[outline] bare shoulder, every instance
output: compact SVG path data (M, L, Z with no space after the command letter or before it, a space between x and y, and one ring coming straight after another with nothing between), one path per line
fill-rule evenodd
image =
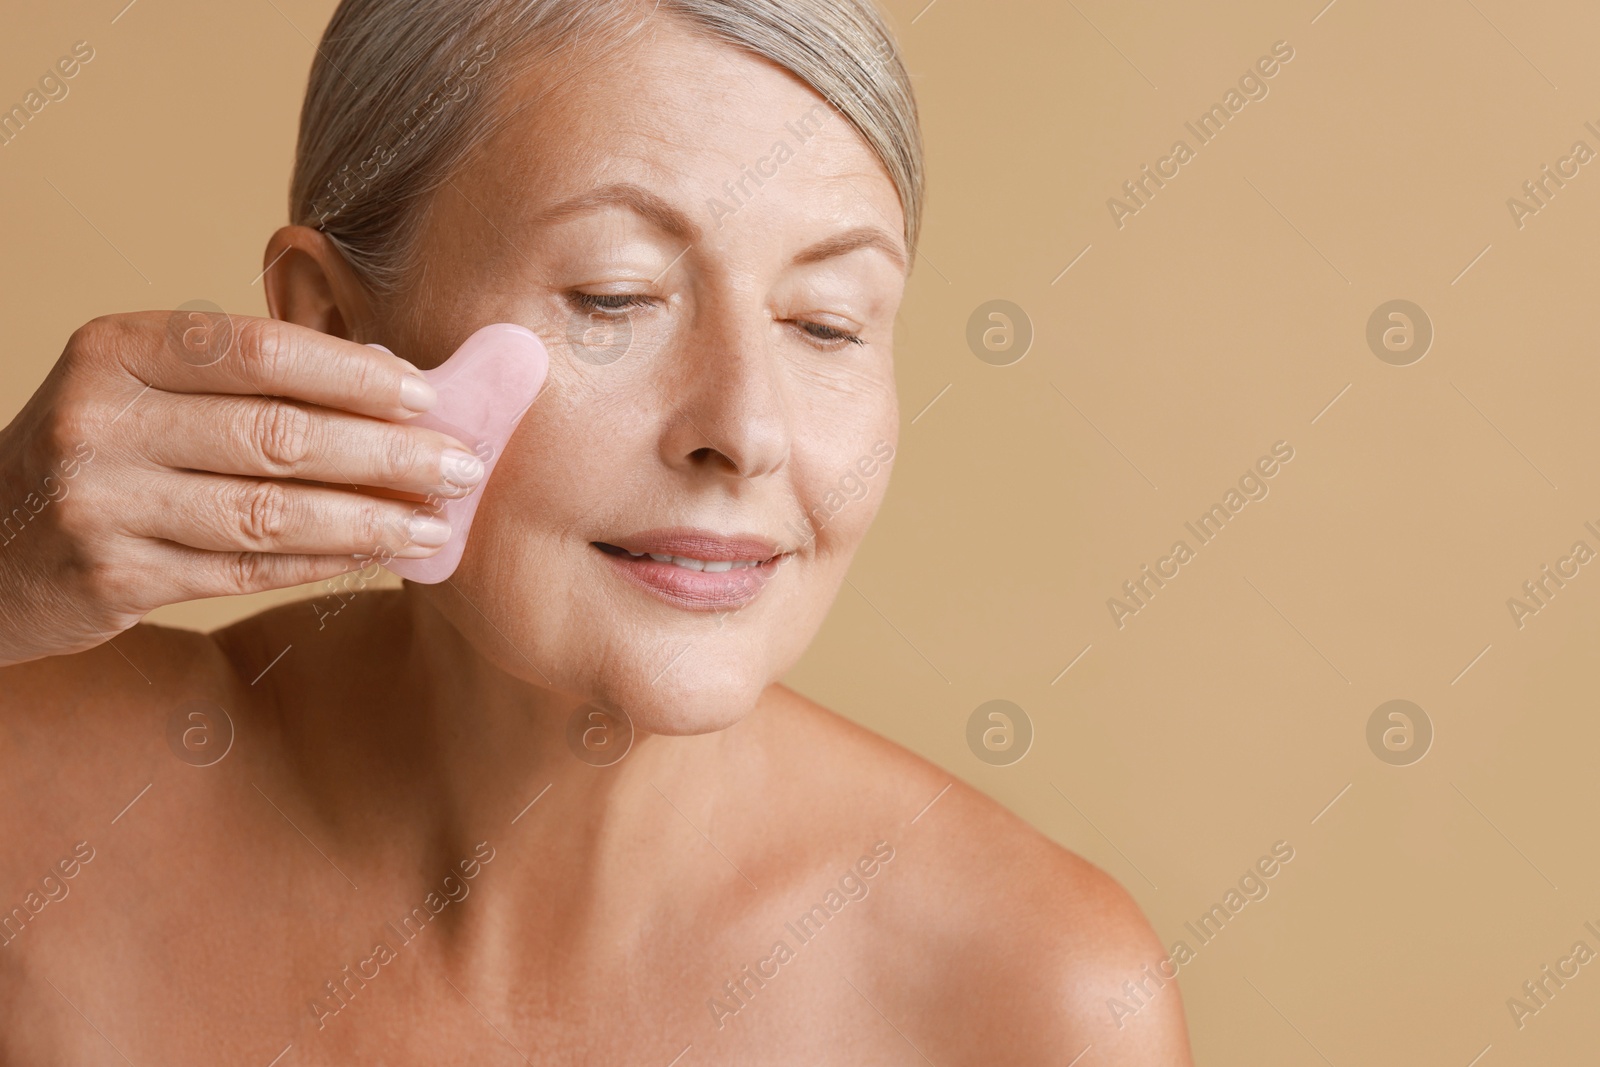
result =
M152 708L165 707L192 690L209 691L232 675L225 656L209 634L143 622L91 649L70 655L49 657L0 668L0 726L15 742L39 745L58 740L76 746L91 737L115 730Z
M206 634L144 622L94 648L67 656L50 657L0 668L0 805L18 817L13 824L22 838L11 855L28 852L30 838L36 835L51 847L91 812L108 820L117 810L101 808L148 781L165 749L166 720L185 701L202 698L223 699L235 689L231 668L215 642Z
M941 1062L1067 1063L1092 1044L1095 1064L1186 1065L1191 1062L1179 993L1160 941L1136 902L1116 880L947 771L783 687L774 687L779 732L792 751L815 751L819 780L806 783L814 796L829 797L825 822L833 833L865 832L870 823L894 854L875 880L881 898L871 921L872 977L886 999L905 993L905 1021L918 1025L947 1055ZM1144 990L1136 1017L1113 1009L1112 1000L1128 1003L1127 981Z

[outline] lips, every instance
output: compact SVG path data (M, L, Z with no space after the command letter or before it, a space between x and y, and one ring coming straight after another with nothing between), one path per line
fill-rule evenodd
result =
M620 576L675 606L689 610L720 611L744 607L756 598L784 560L792 555L767 538L752 534L723 535L701 528L675 527L650 530L593 543Z

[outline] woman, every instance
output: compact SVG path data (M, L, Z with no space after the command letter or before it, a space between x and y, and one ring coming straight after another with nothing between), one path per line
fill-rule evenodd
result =
M659 5L585 0L345 0L319 48L302 118L290 217L265 250L268 320L125 314L90 322L0 441L7 499L46 499L2 548L1 786L9 844L0 857L0 1059L7 1063L677 1063L1188 1064L1177 984L1155 977L1164 953L1133 901L1110 878L938 769L776 684L816 632L884 493L897 433L891 331L917 240L922 163L908 79L867 0L664 0ZM206 635L136 623L159 603L293 585L435 552L448 533L416 500L471 491L481 472L458 440L406 423L434 400L419 374L491 322L524 324L549 347L549 378L487 482L463 559L449 582L356 594L362 579ZM840 478L854 474L867 492L839 505Z

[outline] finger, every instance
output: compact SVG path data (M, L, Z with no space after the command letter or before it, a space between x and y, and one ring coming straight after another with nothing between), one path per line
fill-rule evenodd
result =
M433 407L437 394L415 366L389 352L279 320L196 311L138 313L95 321L117 336L106 338L129 372L151 386L170 392L282 396L378 418L403 420Z
M169 468L223 474L325 482L345 486L379 486L415 493L459 497L482 482L485 464L462 441L434 430L349 414L296 401L257 397L174 394L154 391L128 416L130 440L147 459Z
M172 589L174 602L259 592L324 581L357 571L365 581L375 577L383 558L362 557L236 552L211 552L174 544L154 544L152 560Z
M351 491L268 479L237 478L199 473L156 473L128 503L124 524L128 532L214 552L259 552L318 555L387 554L398 559L432 556L449 537L449 524L430 508Z

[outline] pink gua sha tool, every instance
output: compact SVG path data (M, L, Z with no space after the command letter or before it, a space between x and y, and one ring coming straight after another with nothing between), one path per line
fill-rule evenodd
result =
M443 498L441 513L452 529L449 541L431 557L415 559L389 559L383 566L405 579L425 584L441 583L453 573L462 558L468 533L485 485L516 426L542 389L548 370L548 353L539 338L530 330L512 323L495 323L477 330L442 364L421 374L438 392L436 407L407 421L408 425L417 425L451 435L467 445L484 463L484 477L470 493L456 498Z

